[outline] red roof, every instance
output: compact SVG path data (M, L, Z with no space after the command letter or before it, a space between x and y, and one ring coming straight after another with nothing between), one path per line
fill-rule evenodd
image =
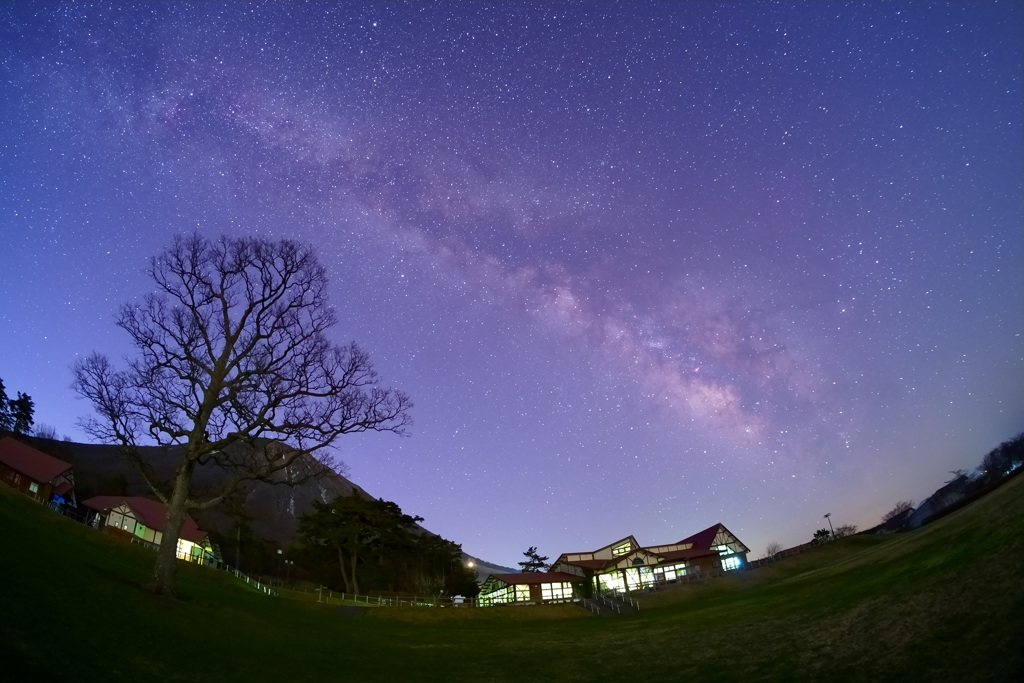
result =
M0 441L0 461L13 470L39 483L48 483L71 468L71 464L40 451L11 437L2 437Z
M724 531L730 535L744 548L744 552L749 551L744 544L721 523L718 523L680 541L679 544L692 543L693 548L698 549L711 549L719 530Z
M688 549L667 552L658 554L663 560L663 562L669 562L677 560L682 560L708 556L716 556L719 554L717 551L697 548L690 548Z
M577 582L581 580L581 577L562 572L526 572L522 573L498 574L490 574L488 578L494 578L510 585L537 584L561 582Z
M165 525L166 507L163 503L149 498L134 496L97 496L83 501L83 505L92 509L106 512L123 504L128 506L133 512L138 520L146 526L162 533ZM201 542L207 535L190 516L186 516L180 532L180 537L193 542Z
M718 532L720 524L716 524L679 541L680 544L688 543L692 543L694 548L701 549L710 549Z

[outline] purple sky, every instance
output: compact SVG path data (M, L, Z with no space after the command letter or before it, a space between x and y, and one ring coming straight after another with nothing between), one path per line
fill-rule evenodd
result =
M383 377L416 401L413 436L347 436L339 450L357 484L425 519L425 526L490 561L513 566L531 544L547 555L596 548L631 533L643 544L672 543L720 520L760 555L769 542L802 543L827 522L872 526L898 499L926 497L958 467L973 468L987 450L1024 429L1024 160L1021 86L1024 3L899 3L266 3L3 3L0 7L0 379L35 398L37 420L82 441L75 419L89 411L69 390L71 362L96 349L117 358L130 350L113 321L115 307L147 292L146 261L180 232L251 234L313 242L331 274L338 342L357 341L369 351Z

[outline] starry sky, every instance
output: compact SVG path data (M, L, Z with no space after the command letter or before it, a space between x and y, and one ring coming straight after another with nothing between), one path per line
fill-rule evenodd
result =
M345 437L338 443L351 479L487 561L514 566L529 545L549 556L596 548L633 533L642 544L670 543L721 521L759 556L769 542L803 543L828 522L871 527L899 499L919 500L1024 427L1024 163L1021 89L1024 6L1021 2L777 2L35 3L4 1L0 12L0 379L36 401L36 420L85 442L75 421L90 410L69 388L74 359L97 349L117 358L130 352L127 335L113 325L116 306L148 292L147 261L178 233L254 235L313 243L330 274L338 343L355 340L368 351L388 384L408 392L416 403L411 437L378 434Z

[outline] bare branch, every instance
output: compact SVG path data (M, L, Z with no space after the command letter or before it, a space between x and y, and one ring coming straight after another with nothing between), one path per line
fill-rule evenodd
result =
M327 449L343 434L384 430L405 436L411 423L412 402L405 393L382 386L367 354L354 343L338 346L327 337L337 318L327 302L325 271L310 248L286 241L223 237L215 241L192 235L176 238L170 246L151 260L149 272L156 285L155 292L118 310L117 325L128 333L138 353L123 370L115 370L105 357L96 353L74 364L74 390L92 403L96 415L80 422L87 433L100 440L121 445L125 456L138 467L155 493L168 504L168 519L182 520L185 509L211 506L246 482L255 480L286 481L305 473L315 477L332 463ZM138 449L145 443L182 446L182 454L171 486L164 490ZM200 498L192 488L192 473L196 465L214 463L227 473L217 490ZM164 533L165 542L176 542L176 528Z

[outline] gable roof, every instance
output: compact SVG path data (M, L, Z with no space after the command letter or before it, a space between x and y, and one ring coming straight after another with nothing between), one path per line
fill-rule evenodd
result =
M28 477L36 482L49 483L58 476L71 469L72 465L8 436L0 439L0 461L13 470Z
M625 553L618 555L612 555L611 558L596 558L595 556L605 551L611 552L613 548L629 542L630 546L629 552L642 548L633 535L629 535L592 551L562 553L555 561L552 566L562 563L566 563L589 568L596 568L605 566L610 562L615 562ZM567 558L577 555L580 559L571 560Z
M712 549L715 544L715 540L719 532L723 532L731 538L731 542L738 544L742 549L740 552L749 552L749 548L744 544L720 522L689 537L683 539L678 543L682 544L689 543L695 549L708 550Z
M109 511L123 504L130 508L138 520L148 527L163 533L166 515L166 507L163 503L149 498L137 496L105 496L101 495L83 501L83 505L92 509L105 512ZM190 516L186 515L180 531L179 537L196 543L202 541L207 535Z

